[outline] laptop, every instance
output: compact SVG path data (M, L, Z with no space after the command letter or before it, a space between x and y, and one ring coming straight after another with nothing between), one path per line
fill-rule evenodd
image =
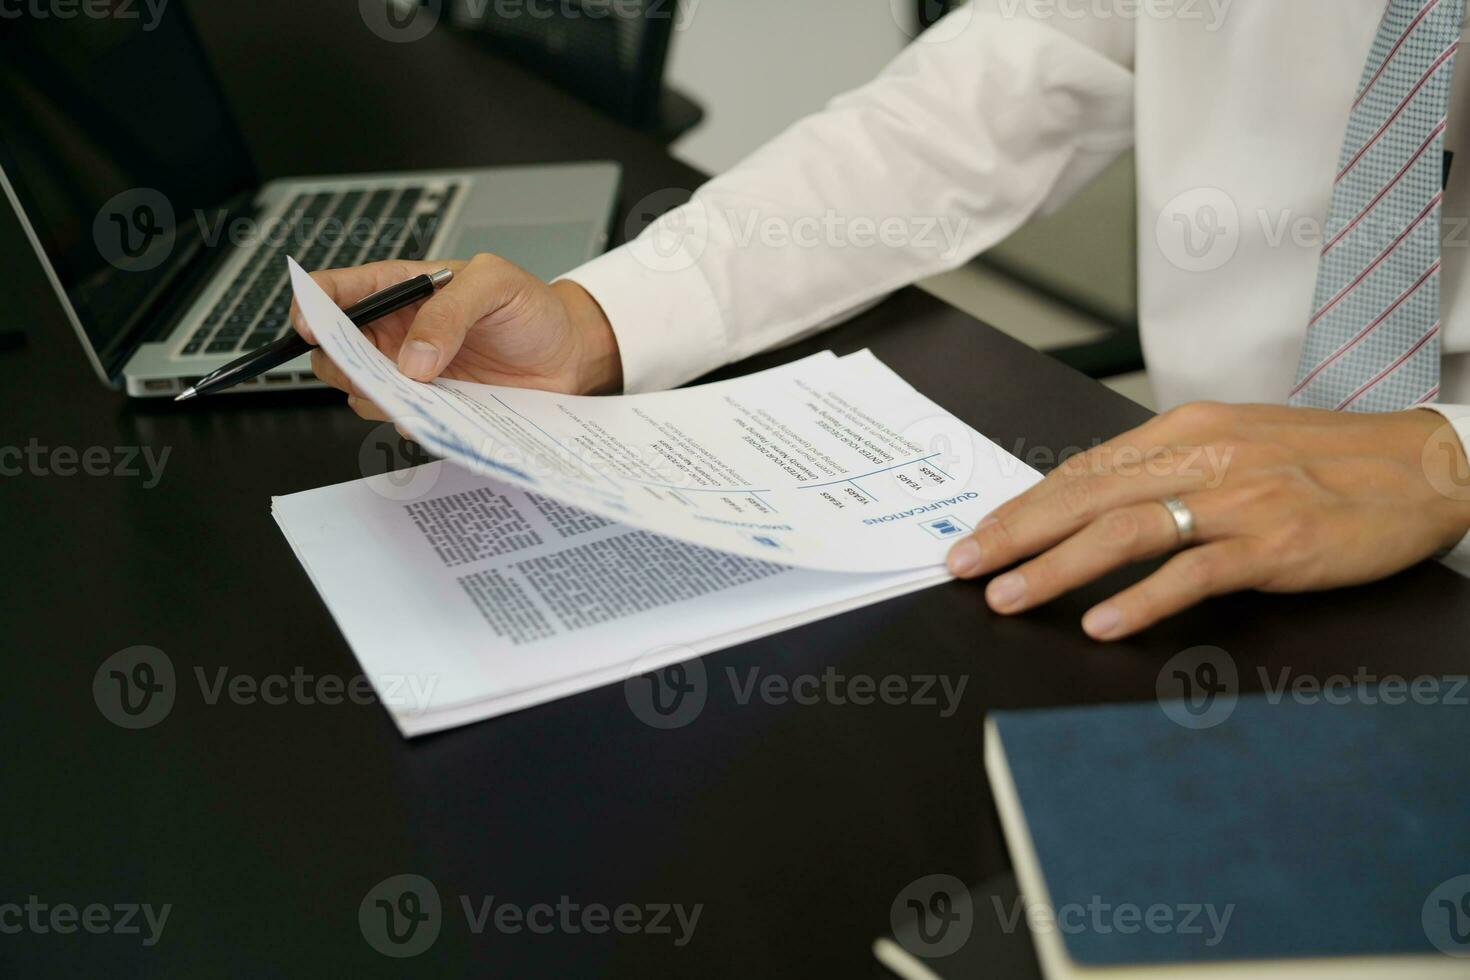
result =
M11 20L0 34L0 183L100 379L136 397L171 397L211 371L289 331L288 254L310 271L392 259L467 259L481 252L499 253L546 280L570 270L605 249L621 173L616 163L599 161L533 167L382 173L260 181L183 5L171 4L157 20L26 18ZM233 390L244 392L319 385L304 356Z

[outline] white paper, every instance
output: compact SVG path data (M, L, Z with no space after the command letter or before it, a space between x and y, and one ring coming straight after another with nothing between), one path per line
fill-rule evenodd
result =
M688 389L626 397L588 398L451 381L423 384L405 379L293 261L291 270L300 310L322 346L365 396L382 406L411 435L447 461L273 500L275 517L401 731L414 735L491 717L687 661L708 652L947 580L943 557L988 511L1041 479L1038 474L925 398L866 351L840 359L827 352L757 375Z
M290 268L300 311L320 344L357 387L426 448L469 469L625 524L727 552L810 569L872 573L941 568L948 547L995 507L1038 481L1039 475L920 394L866 351L842 359L822 354L759 374L681 390L620 397L583 397L446 380L425 384L407 379L347 318L294 261Z
M611 522L444 462L274 499L274 515L400 730L408 737L476 721L648 673L721 648L944 581L949 576L934 569L884 574L853 574L795 569L705 549Z

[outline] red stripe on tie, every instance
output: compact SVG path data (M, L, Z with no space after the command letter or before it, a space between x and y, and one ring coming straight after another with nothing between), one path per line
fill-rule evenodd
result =
M1436 385L1427 393L1413 403L1415 406L1424 404L1435 398L1441 391L1440 385Z
M1385 311L1358 334L1344 343L1323 361L1290 392L1290 396L1295 396L1301 391L1324 370L1364 339L1379 326L1441 268L1441 261L1437 260L1421 278L1394 301Z
M1403 102L1396 108L1385 123L1336 176L1335 183L1339 183L1383 136L1397 118L1408 106L1423 87L1430 79L1457 51L1459 44L1458 40L1451 44L1449 48L1437 58L1424 75L1415 85Z
M1408 26L1398 40L1392 47L1385 57L1377 72L1369 79L1351 107L1356 109L1366 97L1373 86L1380 78L1393 58L1406 42L1414 30L1433 9L1438 6L1441 0L1430 0Z
M1415 354L1439 332L1441 324L1437 321L1434 326L1412 347L1372 379L1371 379L1336 407L1337 412L1342 410L1375 386Z
M1446 130L1446 121L1441 121L1421 147L1413 155L1406 165L1358 215L1324 246L1322 252L1324 256L1354 229L1367 215L1402 179L1418 161L1439 135Z
M1405 240L1442 201L1443 191L1436 193L1429 203L1398 238L1393 241L1361 274L1346 286L1315 314L1309 322L1309 327L1320 321L1328 312L1367 278Z

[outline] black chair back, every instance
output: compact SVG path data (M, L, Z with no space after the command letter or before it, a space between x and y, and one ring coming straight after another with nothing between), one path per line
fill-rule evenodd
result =
M652 132L660 127L663 75L678 9L676 0L521 0L511 3L488 0L449 0L450 23L475 33L501 53L629 125Z

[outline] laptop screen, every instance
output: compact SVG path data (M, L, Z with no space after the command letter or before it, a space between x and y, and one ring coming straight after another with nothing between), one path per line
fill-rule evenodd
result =
M161 5L155 17L146 5L83 5L69 18L26 13L6 20L0 34L0 165L107 375L115 378L128 351L122 341L180 268L210 242L222 246L229 236L217 233L222 207L257 185L251 163L192 27L179 3ZM88 16L88 11L112 11L106 16Z

